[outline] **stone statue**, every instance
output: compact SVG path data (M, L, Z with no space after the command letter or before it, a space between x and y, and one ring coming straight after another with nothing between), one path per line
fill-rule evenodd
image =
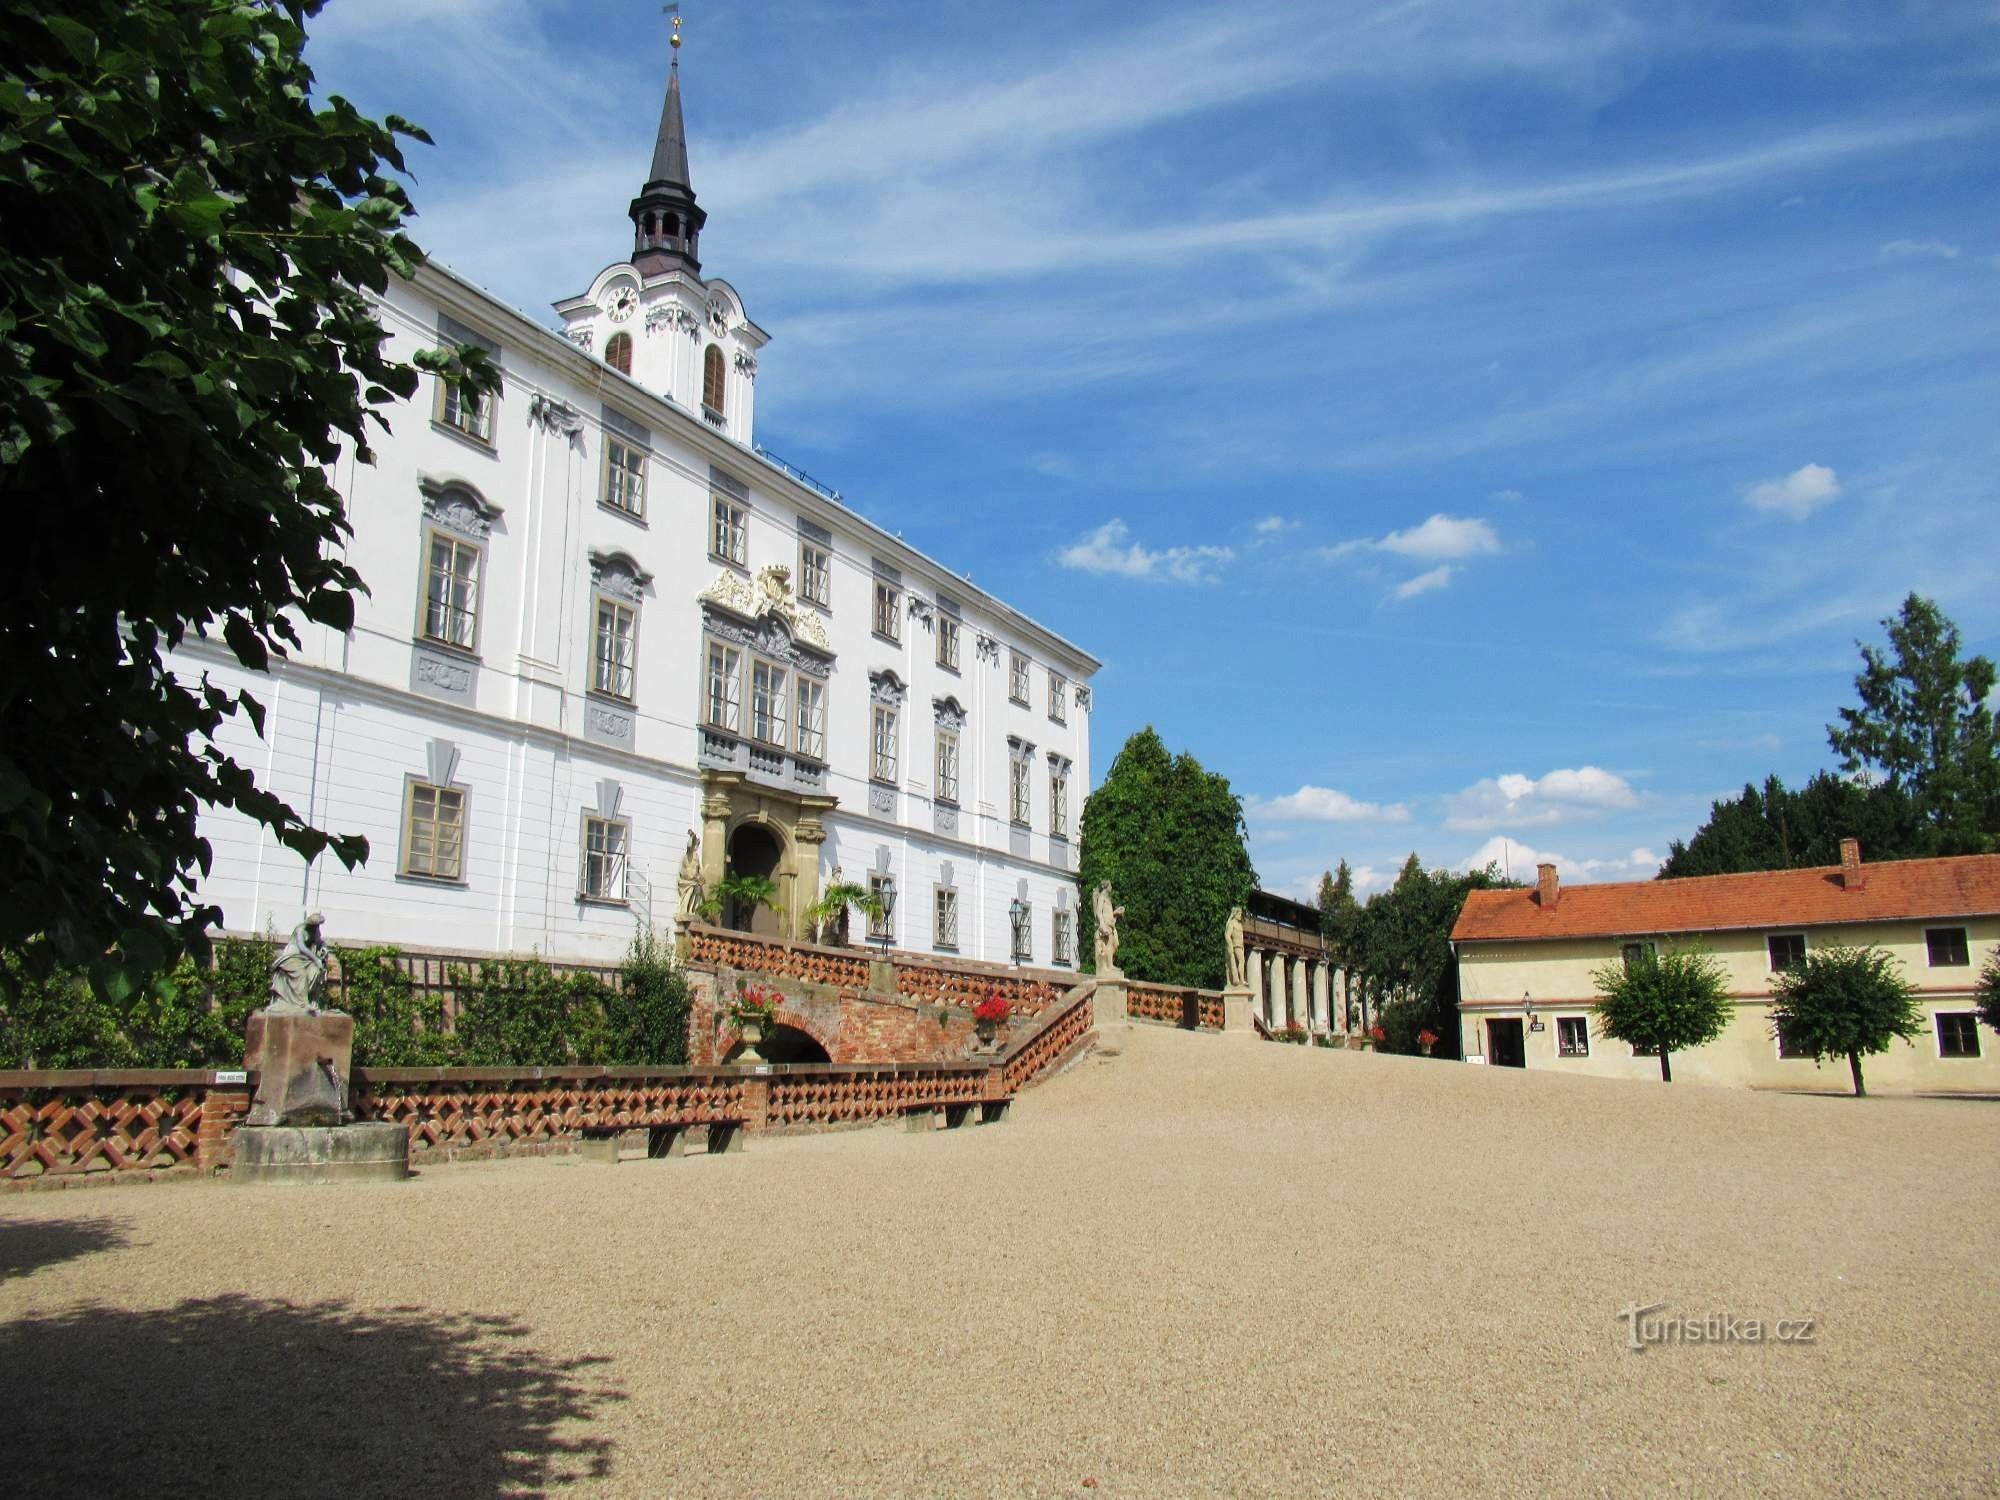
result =
M1227 987L1231 989L1247 988L1245 941L1245 915L1243 907L1233 908L1227 920L1225 936L1227 971Z
M308 915L293 931L289 941L272 962L269 981L268 1011L280 1014L318 1014L328 972L329 951L320 931L325 918L317 912Z
M684 923L694 920L698 916L702 890L699 844L699 830L690 829L688 841L677 875L677 908L679 919Z
M1119 939L1116 920L1124 914L1124 908L1114 905L1110 883L1102 880L1096 888L1093 897L1095 936L1095 971L1100 977L1117 976L1122 972L1116 967L1116 956Z

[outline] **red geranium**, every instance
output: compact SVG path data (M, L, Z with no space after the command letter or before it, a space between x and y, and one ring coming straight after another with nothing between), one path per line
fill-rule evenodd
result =
M1011 1004L999 995L997 991L990 991L974 1010L974 1020L983 1023L1002 1024L1008 1020L1011 1014Z
M1438 1042L1439 1038L1437 1034L1426 1027L1418 1033L1417 1039L1420 1045L1433 1046Z
M1381 1042L1386 1040L1386 1031L1384 1027L1378 1024L1371 1027L1369 1034L1374 1041Z
M733 1011L739 1018L767 1019L780 1005L782 997L775 989L761 984L752 984L741 991Z

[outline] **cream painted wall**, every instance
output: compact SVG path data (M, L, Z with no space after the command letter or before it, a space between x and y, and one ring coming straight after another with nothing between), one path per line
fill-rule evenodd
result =
M1774 933L1803 932L1809 951L1836 943L1859 946L1876 943L1892 952L1917 988L1926 1013L1927 1032L1914 1043L1896 1042L1886 1054L1862 1060L1868 1088L2000 1093L2000 1035L1981 1025L1978 1058L1941 1058L1935 1014L1972 1010L1971 992L1983 964L2000 945L2000 916L1797 928L1776 927L1704 934L1701 944L1724 965L1737 1012L1722 1037L1705 1048L1673 1055L1674 1080L1785 1088L1846 1090L1852 1083L1846 1064L1779 1058L1769 1022L1770 970L1766 939ZM1584 1057L1559 1057L1557 1017L1587 1017L1596 997L1590 971L1619 959L1622 943L1648 937L1665 949L1671 941L1663 935L1632 934L1614 938L1459 945L1461 1043L1464 1055L1487 1055L1489 1019L1526 1018L1524 999L1531 999L1544 1032L1524 1031L1528 1066L1602 1076L1658 1080L1658 1059L1634 1056L1629 1046L1600 1036L1594 1017L1588 1020L1590 1053ZM1924 930L1935 926L1967 928L1968 966L1931 967Z

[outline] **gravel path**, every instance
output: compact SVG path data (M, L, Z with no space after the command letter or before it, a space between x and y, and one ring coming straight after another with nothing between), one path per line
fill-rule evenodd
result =
M1119 1047L1026 1096L1005 1125L924 1136L886 1129L755 1143L742 1155L603 1167L562 1159L439 1166L403 1187L275 1190L198 1183L0 1197L0 1494L457 1495L539 1492L650 1496L1632 1493L2000 1493L2000 1283L1995 1276L2000 1104L1815 1098L1514 1073L1134 1029ZM1668 1313L1762 1318L1767 1342L1627 1349L1620 1307L1656 1302ZM1775 1318L1815 1318L1812 1344L1770 1342Z

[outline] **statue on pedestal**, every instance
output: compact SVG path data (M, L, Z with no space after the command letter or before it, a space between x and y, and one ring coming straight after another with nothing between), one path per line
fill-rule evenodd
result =
M355 1024L350 1014L321 1007L331 958L321 931L325 918L316 912L306 916L271 963L268 1005L249 1017L246 1029L245 1065L261 1076L246 1122L250 1126L306 1125L339 1126L353 1119L347 1095Z
M1227 976L1226 987L1232 989L1247 988L1245 940L1245 913L1243 908L1237 907L1230 912L1225 929Z
M677 912L679 920L684 926L698 918L702 892L701 869L699 846L699 830L691 829L677 878Z
M274 959L271 966L266 1012L276 1014L318 1014L329 969L329 951L320 932L325 919L319 912L309 913L293 931L287 944Z
M1095 931L1095 971L1100 978L1123 977L1115 962L1119 939L1116 920L1124 914L1125 908L1114 905L1110 882L1101 880L1093 895L1093 907Z

